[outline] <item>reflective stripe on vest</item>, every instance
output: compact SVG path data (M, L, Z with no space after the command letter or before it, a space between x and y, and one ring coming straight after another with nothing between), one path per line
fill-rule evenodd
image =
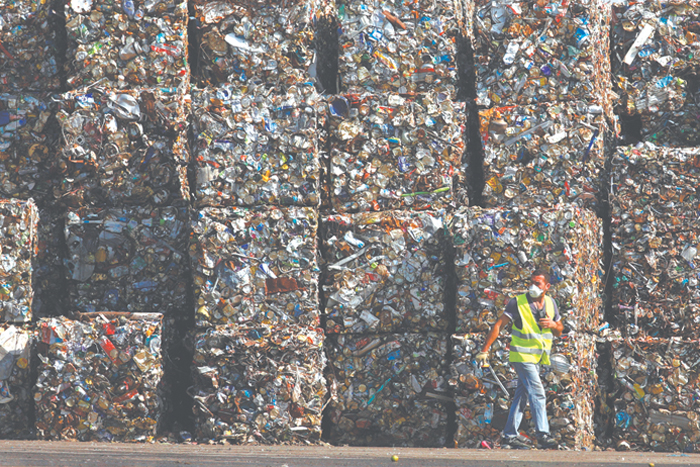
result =
M514 362L519 362L540 363L546 365L550 365L549 355L551 351L553 335L549 327L541 330L535 318L525 293L516 297L518 310L521 320L522 327L518 328L513 324L512 329L509 361ZM551 297L545 295L545 310L546 316L553 320L554 317L554 303Z

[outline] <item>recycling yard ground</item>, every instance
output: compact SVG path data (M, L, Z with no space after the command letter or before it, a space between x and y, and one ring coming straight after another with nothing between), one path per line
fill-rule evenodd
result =
M598 466L650 466L654 467L692 465L700 465L700 454L625 452L528 451L389 448L258 446L171 445L167 444L140 445L112 443L108 444L65 442L0 441L0 465L5 466L139 466L156 467L173 465L251 467L373 467L377 466L426 467L555 466L566 464L571 467ZM398 454L399 460L395 462L390 458Z

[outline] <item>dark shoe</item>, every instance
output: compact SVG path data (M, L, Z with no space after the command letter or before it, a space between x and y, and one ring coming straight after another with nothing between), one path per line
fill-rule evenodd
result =
M537 444L540 449L558 449L559 445L549 434L543 434L537 438Z
M501 443L503 448L508 449L515 449L528 450L532 447L529 444L520 439L520 437L514 437L512 438L503 438Z

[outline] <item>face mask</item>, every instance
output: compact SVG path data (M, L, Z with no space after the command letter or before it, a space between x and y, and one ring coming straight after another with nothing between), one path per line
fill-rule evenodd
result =
M532 284L528 291L529 295L534 299L539 298L542 294L543 292L544 291L537 286L538 285Z

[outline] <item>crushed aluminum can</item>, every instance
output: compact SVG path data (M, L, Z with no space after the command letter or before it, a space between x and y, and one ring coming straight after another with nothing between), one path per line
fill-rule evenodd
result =
M381 0L364 1L358 0L336 0L339 25L339 53L338 72L341 91L347 93L407 93L451 90L458 79L457 64L457 38L465 27L466 13L461 3L450 0L424 0L417 2L398 3Z
M680 111L688 97L688 75L700 68L700 1L696 0L661 2L655 1L643 2L628 0L613 0L615 21L611 35L613 45L612 68L616 87L622 98L626 113L642 115L658 124L665 113ZM655 125L647 123L645 131L651 131Z
M323 370L326 360L323 350L324 336L322 330L298 325L273 326L250 323L246 325L222 326L209 329L196 335L192 372L194 383L193 391L195 420L195 437L201 441L226 441L243 444L319 443L321 435L321 420L327 392Z
M476 334L460 334L452 336L452 361L450 365L449 385L453 392L456 405L456 416L457 428L454 438L456 448L477 448L483 439L494 442L498 441L505 426L518 382L518 375L509 363L509 337L499 337L491 347L489 362L498 380L488 371L478 365L475 358L482 348L486 337L486 333ZM563 449L575 450L592 449L594 444L594 422L595 400L599 392L596 373L597 357L594 336L581 333L573 333L554 339L551 366L541 366L540 377L545 389L547 401L546 405L551 435ZM532 439L536 438L537 434L528 409L518 430ZM500 387L498 381L509 391L507 396Z
M34 263L37 252L37 227L39 219L38 210L32 199L27 201L14 199L0 199L0 321L11 323L23 323L32 321L32 304L34 296L33 282L34 278Z
M349 215L331 215L322 219L321 226L325 264L324 271L325 328L327 333L409 332L446 331L448 326L445 291L449 273L446 265L448 261L445 211L388 211L376 213L361 213Z
M32 0L0 0L0 71L0 92L55 91L62 87L57 63L57 19L53 9L55 4L50 1L39 2Z
M700 441L700 431L698 427L698 364L700 356L697 340L667 339L645 337L636 339L628 338L614 338L609 340L612 348L612 363L615 375L613 440L618 450L652 451L659 452L695 452Z
M537 269L543 269L551 274L551 287L548 293L557 303L565 330L592 332L598 328L603 310L602 290L603 282L602 222L590 211L570 205L560 205L553 208L502 209L462 208L454 213L449 230L455 250L455 262L457 289L456 332L461 333L484 332L489 330L499 317L510 299L525 292L531 283L531 274Z
M62 134L57 163L61 181L54 186L54 199L61 205L74 207L91 206L100 207L132 205L168 206L188 205L190 196L187 180L187 166L189 159L186 134L186 103L182 94L173 89L146 89L126 91L116 91L112 89L95 88L91 90L66 93L61 98L56 116L61 126Z
M187 2L182 0L126 0L116 1L94 0L69 0L64 5L67 44L65 68L68 89L79 89L86 85L100 84L115 89L124 89L138 87L168 87L185 89L189 84L190 67L188 61L188 11Z
M33 402L32 397L32 370L31 365L35 341L34 330L27 326L22 327L8 324L0 324L0 436L4 439L26 439L30 437L33 427L30 414Z
M192 222L193 241L190 250L194 278L195 318L198 326L238 324L248 322L255 324L301 324L315 327L320 324L320 308L318 298L317 232L318 222L318 210L306 207L264 208L203 208Z
M105 311L117 309L138 312L157 311L170 315L180 315L185 311L188 285L191 280L187 255L190 214L188 208L144 206L100 209L86 207L66 210L64 235L67 246L67 256L64 260L68 282L69 306L83 312Z
M202 86L216 86L226 83L257 81L285 83L289 85L304 83L313 78L316 65L315 34L315 22L323 13L323 3L316 0L292 0L281 5L276 2L267 0L220 0L216 1L194 0L193 5L199 31L199 52L197 83Z
M483 193L485 207L516 206L520 207L554 205L560 203L575 203L593 210L598 206L601 180L605 165L605 141L607 135L604 116L582 101L549 103L536 106L502 107L480 111L480 129L484 153L483 163L485 183Z
M700 264L700 222L696 214L700 173L700 148L677 149L656 147L648 142L637 146L619 147L611 159L611 188L610 195L612 246L613 250L612 270L615 277L612 288L613 303L618 307L617 319L622 325L625 336L683 337L692 339L700 328L700 292L698 268Z
M57 107L48 93L26 93L2 94L0 96L0 191L3 197L27 199L32 198L39 203L50 198L54 179L55 165L53 153L59 137L60 130L53 117Z
M552 2L531 0L520 2L501 0L475 0L474 60L476 71L477 105L484 106L532 105L541 103L583 100L602 107L606 116L612 120L613 96L610 91L609 29L611 10L609 0L591 0Z
M326 342L329 364L326 373L331 385L330 419L332 424L330 438L333 444L365 446L443 447L446 443L447 429L447 411L452 399L447 392L446 378L447 352L447 337L444 333L424 333L345 335L328 336Z
M331 158L330 167L331 197L333 208L339 212L378 211L397 209L423 210L428 209L440 209L452 204L468 204L465 179L468 166L465 152L467 115L464 102L453 101L446 93L432 92L418 95L381 94L341 95L328 98Z
M244 87L224 85L216 89L208 88L194 91L192 96L193 112L193 156L197 164L196 204L201 207L210 206L297 205L315 206L319 204L319 169L316 108L321 105L319 96L311 83L288 86L285 92L253 86Z
M79 319L55 318L42 319L37 324L37 348L40 361L34 395L37 438L49 440L114 441L148 441L154 438L164 411L163 356L161 349L167 336L162 315L158 313L100 313L80 315Z

